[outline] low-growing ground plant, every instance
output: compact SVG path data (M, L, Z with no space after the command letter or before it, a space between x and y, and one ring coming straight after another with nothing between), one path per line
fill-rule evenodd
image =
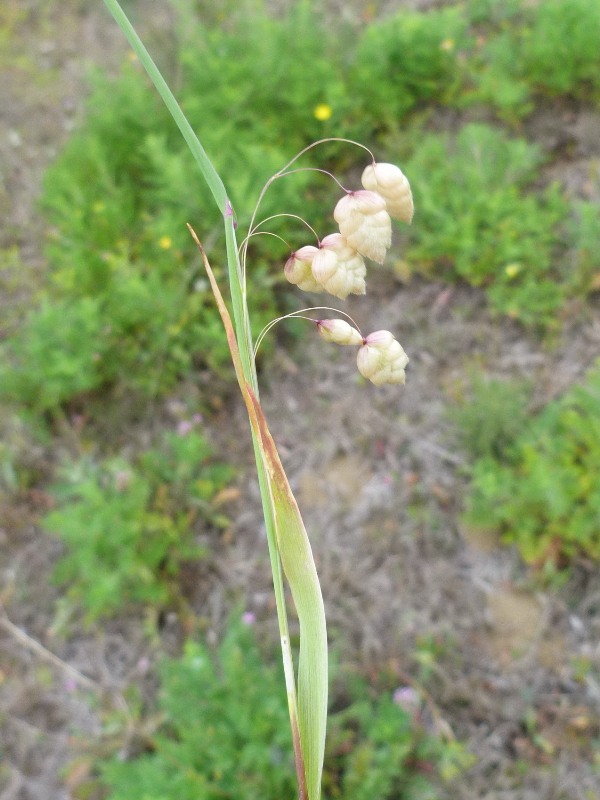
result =
M98 303L93 298L83 298L78 301L54 301L44 300L25 319L17 335L4 345L0 367L0 395L4 401L13 402L30 410L36 415L58 408L64 401L91 390L113 378L117 364L105 362L107 343L103 335L104 323Z
M107 800L127 800L135 795L149 800L221 800L244 798L271 800L294 796L293 753L287 725L286 699L280 691L281 674L260 654L252 628L253 616L247 613L231 622L216 652L196 641L187 641L182 657L162 662L158 710L163 720L157 730L141 743L141 751L128 761L114 757L98 765ZM351 680L338 679L324 768L324 788L328 797L359 800L433 800L438 796L435 786L452 777L470 761L461 745L427 730L423 721L424 701L418 690L408 686L376 694L357 676Z
M377 131L394 131L405 122L410 112L421 110L434 99L437 104L451 104L462 84L461 48L468 42L468 23L461 7L452 7L423 13L404 10L395 16L373 23L365 30L358 46L350 77L353 92L362 115L372 120L371 128Z
M600 235L600 204L589 201L579 201L574 204L569 233L570 238L573 244L571 260L569 266L572 271L572 292L573 296L586 295L600 290L600 253L598 247L598 243ZM597 175L600 179L600 170Z
M600 37L600 8L596 0L547 0L535 8L530 31L525 36L522 49L524 74L534 90L552 96L563 96L583 100L600 101L600 54L597 44Z
M454 425L460 447L473 459L479 459L487 457L502 459L515 440L526 428L530 420L529 407L532 387L527 382L506 381L491 379L480 372L475 371L471 374L468 387L468 397L449 409L448 414L450 420Z
M482 102L495 108L502 119L515 123L533 111L536 101L561 97L597 104L600 100L600 54L597 44L600 34L600 8L595 0L547 0L541 3L509 2L482 0L470 0L468 11L479 32L477 46L469 55L470 66L469 77L475 88L461 97L461 103Z
M182 565L209 555L208 532L224 528L230 523L213 501L232 477L231 468L212 459L211 449L200 431L189 421L189 427L167 436L156 449L143 453L132 463L122 458L111 458L97 463L87 457L64 468L61 482L52 489L58 506L41 521L45 530L58 536L66 544L66 552L57 562L54 573L56 582L69 587L66 597L71 607L83 610L85 622L111 615L134 604L151 605L156 611L171 604L178 606L182 598L176 578Z
M525 425L520 425L514 436L503 442L501 449L486 448L473 464L465 518L467 525L497 531L504 541L515 544L526 562L551 569L563 568L580 559L597 561L600 556L600 484L597 479L600 469L600 368L596 366L581 385L574 387L560 399L553 401ZM511 409L515 402L506 395Z
M416 199L419 210L419 224L411 234L411 242L407 252L408 259L427 274L465 280L471 285L484 287L493 308L533 327L551 326L557 322L557 312L567 296L573 273L561 267L569 205L556 185L535 194L530 188L542 159L540 150L523 139L508 137L498 130L482 124L469 124L455 136L431 134L424 137L407 165L407 171L416 187Z

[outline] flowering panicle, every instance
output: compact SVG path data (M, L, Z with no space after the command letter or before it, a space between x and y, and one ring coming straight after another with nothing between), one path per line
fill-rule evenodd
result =
M366 258L382 264L391 245L392 230L391 217L410 224L414 213L414 204L409 181L399 167L388 163L378 163L374 161L363 170L361 180L363 189L348 191L336 204L333 214L340 230L323 238L317 246L307 245L293 252L286 262L284 271L287 280L306 292L326 292L344 300L351 294L361 295L366 293ZM376 385L405 383L405 368L409 360L400 344L389 331L377 331L365 337L354 327L344 320L316 320L318 332L324 340L338 344L358 346L357 366L361 374Z

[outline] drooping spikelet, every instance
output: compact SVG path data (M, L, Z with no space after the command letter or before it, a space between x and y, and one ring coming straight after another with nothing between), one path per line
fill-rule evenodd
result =
M318 248L311 245L306 245L291 254L286 263L284 269L286 279L291 283L298 286L301 290L312 292L323 292L323 287L313 276L312 269L312 263L314 258L319 252Z
M383 263L387 250L391 244L391 220L386 208L386 202L382 196L375 192L366 190L359 190L348 194L339 200L334 210L334 217L339 226L341 234L345 237L349 245L361 254L379 263Z
M374 163L367 166L363 172L361 182L365 189L376 192L382 196L386 202L388 212L390 216L410 224L414 213L414 204L409 181L399 167L388 163Z
M364 344L359 350L357 356L357 365L360 373L376 385L389 384L405 384L405 368L409 360L401 345L389 331L381 330L369 334L364 340Z
M344 320L338 319L325 319L316 321L318 331L321 337L326 341L342 345L362 345L363 339L359 331Z
M366 267L363 257L352 247L340 233L335 233L327 236L322 240L319 251L314 257L312 263L312 273L314 278L329 293L341 299L345 299L350 294L364 295L366 291L365 277Z

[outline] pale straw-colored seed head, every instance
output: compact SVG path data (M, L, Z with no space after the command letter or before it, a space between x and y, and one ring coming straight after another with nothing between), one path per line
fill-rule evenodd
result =
M383 263L387 250L391 244L391 220L386 208L386 202L382 196L375 192L366 190L359 190L350 193L339 200L334 210L334 217L339 226L341 235L347 240L349 245L361 254L379 263Z
M323 286L316 281L312 273L312 263L314 258L319 252L318 248L311 245L307 245L292 253L285 264L284 271L286 279L291 283L298 286L302 290L310 292L323 292Z
M357 355L357 365L360 373L377 386L385 384L404 384L406 375L404 369L410 360L399 343L389 331L382 330L370 334L364 339L364 343Z
M312 262L312 271L314 279L324 287L328 292L337 297L344 299L350 294L365 294L366 290L365 278L366 272L366 266L363 258L357 251L350 247L342 235L338 233L327 235L322 241L320 249Z
M357 329L344 320L338 319L326 319L316 321L318 331L321 337L326 341L342 345L361 345L363 342L363 338Z
M387 163L375 163L367 166L363 172L361 181L365 189L379 193L385 199L390 216L410 224L414 213L414 204L409 181L400 169L395 165Z

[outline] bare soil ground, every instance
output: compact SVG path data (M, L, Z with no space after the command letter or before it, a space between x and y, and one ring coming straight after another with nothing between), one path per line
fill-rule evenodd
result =
M434 674L427 684L432 710L477 756L476 764L447 794L461 800L587 800L600 797L597 744L600 738L600 596L597 565L582 565L564 587L543 591L513 551L484 535L462 530L459 519L464 489L463 460L445 411L465 389L469 367L480 364L496 377L533 377L542 404L580 378L600 350L600 309L572 309L561 341L551 351L510 323L491 319L481 293L415 280L406 287L382 270L370 278L368 295L353 302L349 310L364 330L387 328L397 331L411 359L405 390L367 388L356 381L352 357L307 335L296 359L280 346L263 381L263 402L312 539L325 596L330 630L337 649L368 675L385 668L397 674L399 684L420 678L417 652L436 648ZM88 630L64 629L56 612L57 591L48 578L60 547L35 524L48 502L42 490L4 499L0 514L0 724L0 797L4 800L63 800L80 795L91 768L90 754L128 748L127 686L136 683L149 692L153 687L152 665L160 651L176 652L183 632L176 614L163 620L160 639L149 637L143 619L125 617ZM0 240L4 247L16 246L32 286L43 265L35 204L43 172L83 109L86 64L95 63L114 71L127 48L100 3L9 1L6 22L11 34L2 51L0 94L0 154L2 173ZM234 601L242 596L267 636L272 635L273 605L258 491L254 481L244 411L235 403L218 417L213 437L226 456L245 466L231 533L217 544L214 557L195 578L189 594L207 630L218 634ZM571 111L560 117L554 111L531 121L530 136L571 141L568 160L556 159L553 170L575 196L599 190L588 178L600 158L599 119L590 112ZM166 22L159 3L146 2L143 24L151 36ZM23 454L44 473L45 454L33 448ZM9 299L13 308L27 298L20 292ZM167 417L174 397L160 411Z

